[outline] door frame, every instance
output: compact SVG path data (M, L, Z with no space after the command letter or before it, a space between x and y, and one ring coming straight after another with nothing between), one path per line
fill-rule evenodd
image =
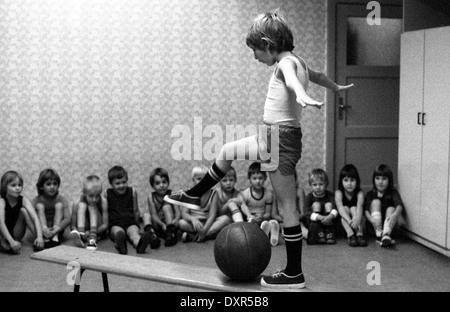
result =
M335 118L337 102L336 98L337 98L336 94L331 91L327 91L326 94L326 146L326 171L329 177L329 188L334 190L337 187L335 179L335 157L336 138L335 134L336 124ZM337 6L339 4L361 4L366 5L372 0L327 0L327 75L334 81L336 81L336 34ZM381 6L381 14L383 14L382 5L396 5L403 6L403 0L377 0Z

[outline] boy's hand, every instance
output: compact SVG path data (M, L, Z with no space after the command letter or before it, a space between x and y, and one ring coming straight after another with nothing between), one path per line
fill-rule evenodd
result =
M196 232L198 232L202 231L203 227L202 223L196 219L194 218L192 221L192 225Z
M335 91L337 94L337 92L348 91L346 90L350 89L354 87L354 84L350 84L350 85L343 86L341 85L337 85L337 87Z
M13 241L10 245L12 250L15 254L18 254L20 251L21 247L21 243L17 241Z
M37 248L36 249L40 250L44 249L44 240L41 238L36 238L33 245Z
M331 214L326 217L324 219L323 217L322 224L326 225L330 225L332 224L332 220L334 219L332 215Z
M43 226L42 229L42 233L45 238L50 239L54 236L53 235L51 231L49 230L47 226Z
M311 106L316 107L319 109L321 109L324 104L324 102L320 102L313 99L307 95L306 94L302 96L297 98L297 103L301 105L304 109L307 106Z

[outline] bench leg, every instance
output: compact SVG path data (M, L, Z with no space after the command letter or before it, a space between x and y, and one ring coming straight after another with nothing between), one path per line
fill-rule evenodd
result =
M109 288L108 279L107 273L102 272L101 275L102 273L102 277L104 292L109 292Z
M85 269L81 268L79 272L80 275L79 276L77 279L78 279L75 284L74 287L74 292L79 292L80 290L81 279L83 272L84 274Z

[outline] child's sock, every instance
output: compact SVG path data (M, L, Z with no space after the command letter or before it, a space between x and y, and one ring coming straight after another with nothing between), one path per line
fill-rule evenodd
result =
M390 237L392 230L390 223L390 218L386 218L385 223L384 221L383 231L383 235L382 233L383 237L385 235L389 235Z
M238 210L236 210L232 212L232 216L233 222L243 222L243 217L241 212L238 208Z
M302 273L302 233L300 225L294 227L288 228L284 228L284 238L286 247L287 257L287 265L284 273L289 276L295 276Z
M382 236L383 232L382 227L382 216L380 212L373 212L371 215L373 219L375 224L374 225L375 230L376 234L377 238L378 237Z
M200 197L219 182L226 174L226 171L225 173L220 170L216 164L217 163L214 163L208 172L199 183L186 192L186 196L187 195L191 197Z

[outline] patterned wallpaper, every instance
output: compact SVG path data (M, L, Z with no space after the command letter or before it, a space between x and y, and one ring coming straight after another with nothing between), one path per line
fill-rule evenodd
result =
M189 188L191 167L202 163L210 167L210 160L174 160L170 151L176 138L170 135L175 126L183 125L194 131L194 117L202 122L201 126L218 125L225 131L225 125L256 125L262 122L262 109L272 69L254 60L252 51L245 44L246 31L257 14L277 8L284 12L294 32L297 53L304 57L312 68L326 71L326 1L294 0L118 0L0 0L0 171L17 170L23 175L25 182L24 195L31 197L36 194L35 185L39 172L47 167L55 168L62 177L61 193L73 200L80 194L82 178L92 173L99 175L108 187L107 172L112 165L120 164L128 170L130 185L138 189L140 208L147 207L145 198L150 190L148 180L151 169L162 166L170 172L172 189ZM304 156L298 168L303 185L307 185L306 174L311 168L325 165L325 111L309 109L303 112ZM234 162L238 172L238 188L247 187L246 171L249 161ZM317 86L310 86L312 97L323 99L326 92ZM205 137L203 144L212 138Z

